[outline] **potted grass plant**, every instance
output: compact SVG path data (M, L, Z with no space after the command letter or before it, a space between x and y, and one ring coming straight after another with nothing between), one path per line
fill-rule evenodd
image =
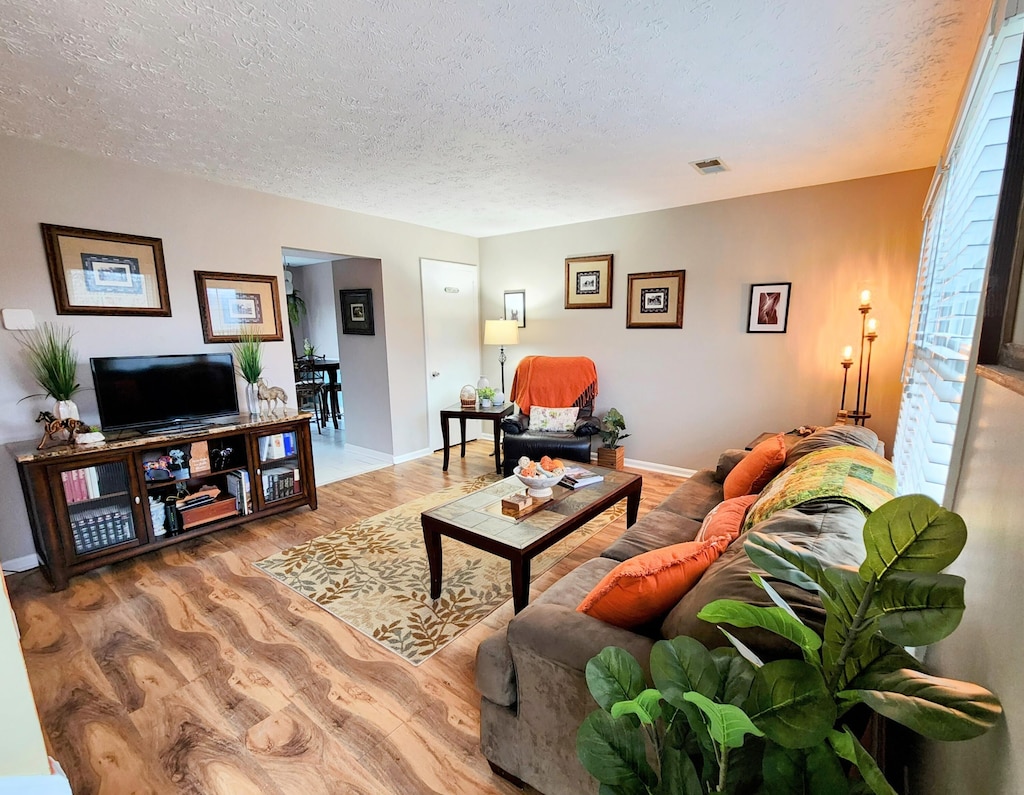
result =
M25 397L38 397L44 395L57 401L52 412L57 419L79 419L78 409L72 398L81 388L76 378L77 368L77 353L71 343L75 332L67 326L45 322L35 329L24 332L17 338L25 352L33 377L43 392Z
M237 372L247 384L245 393L247 411L253 417L258 417L260 413L258 394L258 384L263 374L262 349L262 339L250 330L242 333L233 348Z
M604 443L597 451L597 459L600 466L619 470L623 469L625 448L618 444L619 440L626 438L631 434L623 433L626 427L623 415L614 407L607 412L602 420L600 434Z

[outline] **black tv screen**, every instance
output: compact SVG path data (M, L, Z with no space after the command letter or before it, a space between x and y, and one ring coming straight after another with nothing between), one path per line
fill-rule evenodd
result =
M232 354L228 353L91 358L91 364L101 424L104 430L186 424L207 418L239 413Z

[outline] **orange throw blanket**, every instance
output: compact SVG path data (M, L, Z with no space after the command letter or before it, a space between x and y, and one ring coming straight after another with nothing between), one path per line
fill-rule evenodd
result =
M598 392L598 384L596 368L592 360L586 357L564 357L526 356L518 365L511 387L510 400L518 404L523 413L528 414L533 404L550 408L582 407L593 402Z

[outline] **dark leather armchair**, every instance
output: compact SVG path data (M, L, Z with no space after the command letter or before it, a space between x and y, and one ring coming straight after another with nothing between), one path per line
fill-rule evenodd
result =
M526 456L536 461L545 455L555 458L567 459L588 464L591 458L591 437L600 431L600 420L592 415L593 405L588 404L581 408L573 432L529 431L529 416L522 413L513 414L503 420L501 426L504 431L503 452L503 467L505 476L511 475L521 456Z

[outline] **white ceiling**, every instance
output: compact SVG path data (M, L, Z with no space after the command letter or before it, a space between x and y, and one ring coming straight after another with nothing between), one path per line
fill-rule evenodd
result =
M989 0L278 0L0 0L0 128L4 133L291 197L480 236L523 230L935 165L988 12ZM730 171L701 177L688 162L712 156L724 158Z

